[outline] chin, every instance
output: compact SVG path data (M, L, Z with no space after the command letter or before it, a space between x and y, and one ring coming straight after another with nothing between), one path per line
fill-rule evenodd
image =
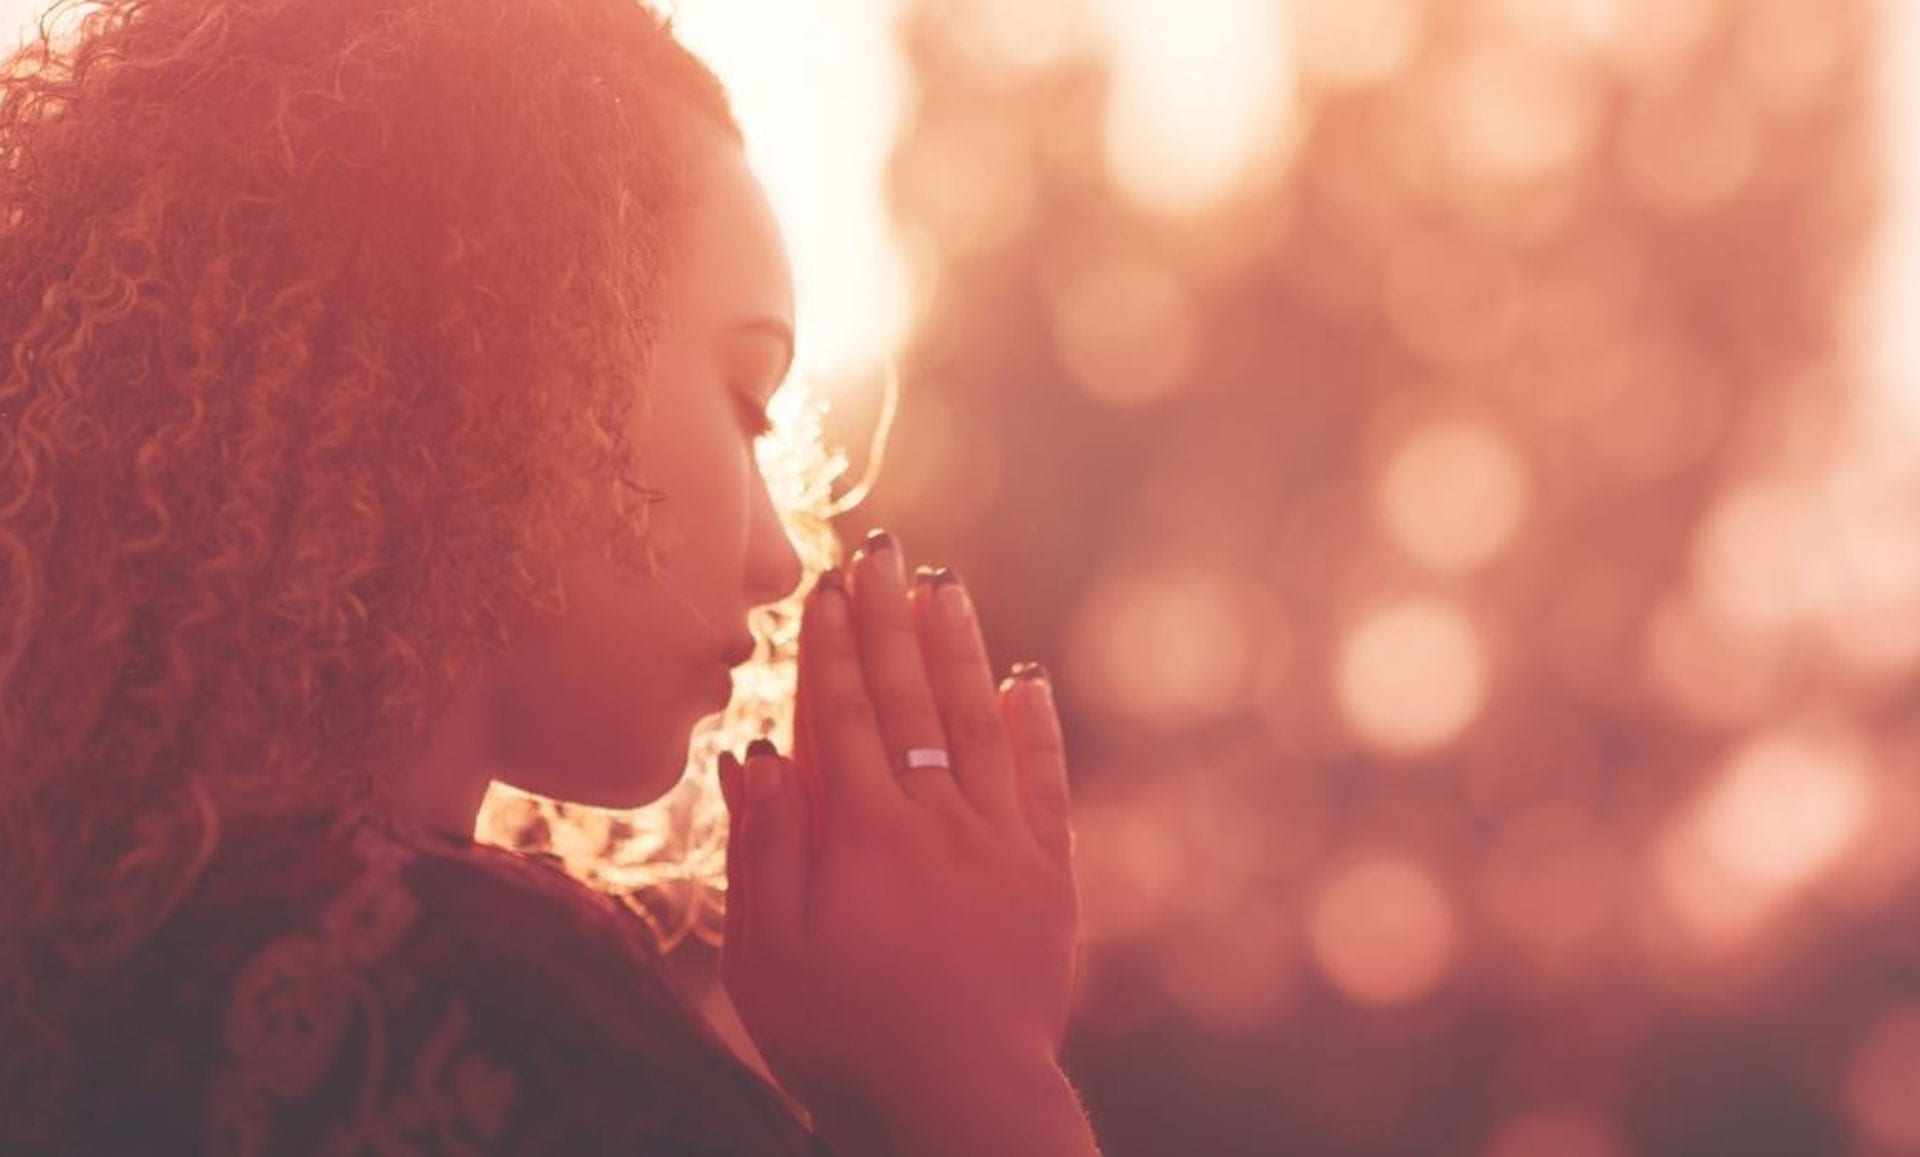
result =
M676 759L651 761L641 766L629 765L624 769L630 774L619 778L581 775L558 777L531 777L506 781L519 789L570 804L613 810L631 810L652 804L670 792L683 778L686 752L683 747Z

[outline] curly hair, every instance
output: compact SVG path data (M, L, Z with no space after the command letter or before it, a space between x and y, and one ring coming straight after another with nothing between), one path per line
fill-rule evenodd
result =
M115 966L165 914L206 858L214 817L362 801L416 751L457 684L528 616L560 609L557 559L588 540L624 569L660 573L645 517L652 501L627 438L687 200L694 141L740 135L722 85L641 0L61 0L0 71L0 552L0 1042L0 1138L48 1136L81 1056L77 984Z

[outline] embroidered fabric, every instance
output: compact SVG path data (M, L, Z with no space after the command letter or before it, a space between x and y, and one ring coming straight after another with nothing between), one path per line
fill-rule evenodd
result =
M290 817L229 829L193 889L127 966L104 984L84 1033L87 1073L62 1154L207 1154L211 1157L372 1154L824 1155L828 1151L668 986L642 919L547 864L362 811Z

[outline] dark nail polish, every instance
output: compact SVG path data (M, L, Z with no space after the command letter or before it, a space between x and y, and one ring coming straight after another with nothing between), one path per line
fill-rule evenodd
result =
M844 592L846 588L844 576L839 567L832 567L823 572L817 581L818 586L825 589Z
M936 569L933 574L933 580L936 585L947 585L959 583L958 576L949 568L944 566Z
M778 756L778 751L773 742L764 737L758 737L750 742L747 749L749 759L760 756Z
M1014 678L1038 681L1049 681L1049 674L1044 665L1036 661L1027 661L1014 664L1011 670L1011 674Z
M883 551L897 551L897 543L893 536L885 530L876 528L869 532L862 544L861 549L868 553Z

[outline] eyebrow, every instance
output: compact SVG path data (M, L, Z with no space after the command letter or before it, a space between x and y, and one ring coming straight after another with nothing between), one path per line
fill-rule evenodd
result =
M791 369L795 351L795 337L792 327L784 321L769 316L749 318L735 323L728 327L728 332L761 334L776 339L784 346L785 356L781 369L772 382L776 386L784 380Z

